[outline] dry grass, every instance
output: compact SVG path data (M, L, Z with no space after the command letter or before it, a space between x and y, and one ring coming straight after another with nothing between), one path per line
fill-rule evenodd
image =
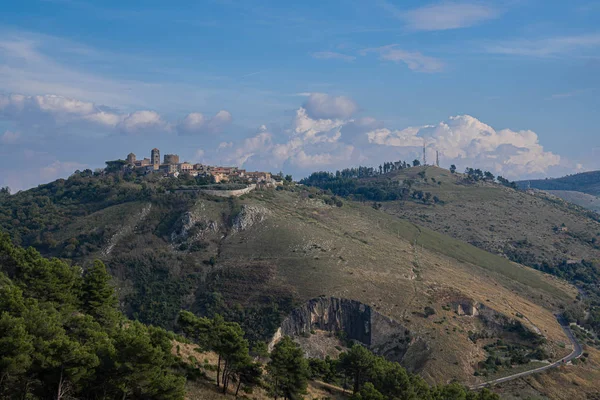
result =
M413 225L367 206L346 205L342 208L317 206L313 201L299 199L297 195L283 192L272 198L249 197L246 202L265 205L273 213L262 224L225 240L221 249L221 259L225 268L235 270L240 263L255 260L275 266L269 281L260 285L289 288L300 302L322 295L354 299L370 305L380 312L402 322L417 336L425 339L431 347L433 356L421 373L432 383L441 383L456 379L463 382L474 382L473 366L486 356L480 346L472 343L468 337L468 330L478 330L477 321L470 317L459 317L442 309L448 293L459 293L513 318L518 313L525 315L524 324L537 327L548 339L557 357L568 351L559 347L558 343L568 341L553 315L559 304L573 300L576 295L574 288L531 269L517 265L453 239ZM417 316L425 306L432 306L437 310L436 318L427 319ZM436 323L442 316L447 316L443 323ZM251 286L246 292L254 293Z

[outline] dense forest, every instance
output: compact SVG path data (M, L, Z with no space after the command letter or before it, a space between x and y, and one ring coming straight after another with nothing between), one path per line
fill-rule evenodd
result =
M161 329L126 320L118 310L116 297L104 265L98 261L85 272L58 259L47 259L31 248L26 250L12 245L7 234L0 234L0 307L2 311L0 319L0 397L4 399L124 399L131 398L162 399L183 399L185 378L177 370L177 361L171 354L173 334Z

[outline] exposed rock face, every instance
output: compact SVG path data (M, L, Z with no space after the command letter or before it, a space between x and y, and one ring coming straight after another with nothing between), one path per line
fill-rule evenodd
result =
M248 205L243 205L239 214L234 217L232 223L232 230L234 233L246 230L255 225L259 223L263 222L270 213L270 211L264 207Z
M411 346L417 342L411 336L410 331L399 323L377 312L369 306L354 300L345 299L320 297L309 301L303 306L293 311L284 321L271 342L271 347L283 336L290 336L294 337L310 335L312 330L320 330L335 333L344 332L346 338L362 343L374 352L385 357L390 360L401 362Z
M196 215L195 213L188 211L182 215L176 225L175 229L171 234L171 241L174 243L180 243L189 239L190 241L202 239L207 232L217 232L219 227L217 222L205 219Z
M451 303L454 310L458 315L463 316L472 316L474 317L479 315L478 307L483 306L478 303L470 299L465 298L463 299L459 299Z

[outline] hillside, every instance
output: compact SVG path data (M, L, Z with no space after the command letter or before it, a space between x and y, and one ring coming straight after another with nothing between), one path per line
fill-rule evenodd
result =
M385 211L459 239L491 252L505 256L514 261L533 266L545 263L556 265L564 261L585 259L589 260L600 259L600 246L597 242L600 231L600 217L541 192L524 192L487 182L467 182L463 174L452 174L448 171L434 167L420 167L403 170L378 179L399 182L414 180L413 187L438 197L442 202L432 205L411 201L383 203ZM425 178L419 176L423 171Z
M561 281L388 213L366 204L338 200L319 190L292 186L279 190L257 191L238 199L220 199L197 194L170 194L161 181L149 181L77 176L5 198L0 205L0 224L17 242L38 247L43 253L72 259L86 266L95 258L103 259L118 283L120 299L127 316L171 328L181 308L210 316L220 313L241 323L252 345L270 339L287 315L313 298L327 297L353 300L385 319L391 318L405 338L395 356L410 370L418 372L430 382L448 382L454 379L469 384L480 380L473 373L489 374L482 364L490 354L483 346L493 345L499 337L514 344L523 355L540 351L548 358L557 358L567 352L563 344L568 342L553 313L573 301L577 290Z
M594 171L571 175L560 178L555 178L535 180L529 180L518 182L519 186L522 188L528 188L544 190L567 191L573 191L585 193L595 196L600 196L600 171Z
M600 213L600 197L581 192L574 191L556 190L546 190L545 192L558 197L568 202L593 211Z

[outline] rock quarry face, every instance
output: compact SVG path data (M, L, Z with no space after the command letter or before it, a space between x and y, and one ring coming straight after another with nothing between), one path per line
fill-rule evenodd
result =
M402 362L410 351L411 347L418 348L419 357L414 354L410 356L411 360L417 359L416 363L423 364L428 355L427 347L423 341L411 337L410 331L398 322L379 313L367 305L354 300L334 298L319 297L308 301L301 307L294 310L284 321L271 342L270 348L283 336L304 337L311 335L311 331L319 330L334 333L343 332L345 337L360 343L364 345L375 353L393 361ZM309 349L305 349L306 353L311 353Z

